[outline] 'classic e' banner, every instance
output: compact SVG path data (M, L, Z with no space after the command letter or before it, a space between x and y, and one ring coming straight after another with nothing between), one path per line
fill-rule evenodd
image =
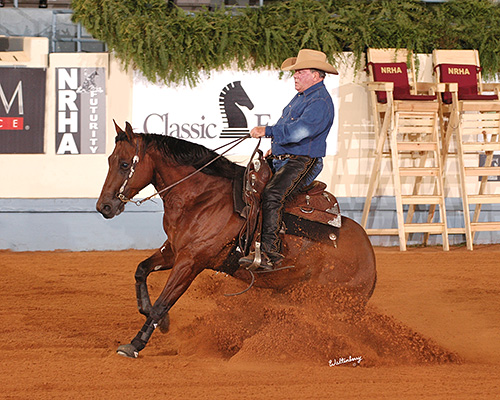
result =
M135 132L163 134L198 143L212 149L218 148L236 138L246 136L254 126L272 125L277 122L283 109L296 93L291 75L280 76L279 72L266 70L249 72L225 70L212 72L192 88L186 85L170 86L150 83L137 72L134 77L133 116L132 124ZM338 75L328 75L324 81L337 111L339 102L338 95L339 82ZM327 140L327 154L332 155L337 151L338 121L336 117ZM246 140L227 155L250 155L256 143L252 140ZM270 140L264 139L261 147L270 147Z

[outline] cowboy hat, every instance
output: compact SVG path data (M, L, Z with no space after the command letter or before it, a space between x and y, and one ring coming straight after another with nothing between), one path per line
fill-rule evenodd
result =
M287 59L282 63L281 68L282 70L287 71L311 68L321 70L325 72L334 74L338 74L337 70L331 65L327 63L327 59L326 54L320 51L313 50L309 49L303 49L299 51L299 52L297 57L292 57Z

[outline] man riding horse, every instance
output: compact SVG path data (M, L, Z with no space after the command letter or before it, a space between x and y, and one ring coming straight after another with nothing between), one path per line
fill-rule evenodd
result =
M327 62L326 53L308 49L301 49L296 57L285 59L280 68L285 71L294 71L295 88L298 92L284 109L278 122L272 126L258 126L253 128L249 134L254 138L271 138L272 165L274 174L267 184L262 195L262 224L261 245L262 253L260 267L266 270L271 270L280 264L284 257L281 253L281 244L279 233L281 226L283 206L287 198L313 182L323 168L323 158L326 154L326 140L334 119L334 107L331 97L326 88L323 81L327 73L338 74L334 67ZM240 265L249 266L255 261L255 251L240 259Z
M246 220L235 209L235 183L246 169L200 145L170 136L136 133L128 122L124 131L116 124L115 148L108 159L109 169L96 208L107 219L118 216L129 202L140 204L148 198L137 202L132 198L151 183L164 203L163 226L167 238L162 247L138 265L135 275L138 311L147 317L142 327L130 343L120 345L116 353L135 359L146 346L156 328L167 331L169 323L169 311L201 272L207 269L223 272L257 287L279 290L301 283L327 287L330 294L340 290L339 297L347 296L350 302L365 304L373 293L376 280L376 259L371 243L364 229L352 219L339 215L337 202L327 193L302 193L293 200L310 199L304 203L287 202L287 231L283 237L283 246L286 257L282 262L294 266L272 274L253 274L252 270L237 264L240 254L239 239ZM296 87L299 93L283 113L283 121L263 130L262 134L273 138L273 153L280 158L275 158L276 175L267 186L265 210L267 214L266 232L277 233L282 206L285 198L311 181L321 168L320 160L325 154L325 140L333 119L333 108L330 97L324 88L320 71L335 73L323 53L303 49L297 58L284 63L283 68L296 69ZM166 284L153 304L149 295L147 278L153 272L170 270ZM302 215L313 215L311 211L325 219L316 223L313 229L302 229L300 222ZM277 237L274 242L266 239L265 249L268 254L278 253ZM317 208L313 201L321 196L327 204ZM268 206L269 200L278 202L277 210ZM322 233L317 238L305 236L303 233ZM276 261L268 260L266 265L276 265ZM300 216L293 215L297 207ZM271 223L277 224L274 229L270 228Z

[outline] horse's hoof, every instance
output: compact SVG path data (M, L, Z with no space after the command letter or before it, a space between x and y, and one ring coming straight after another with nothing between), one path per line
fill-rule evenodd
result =
M117 354L125 357L132 358L137 358L139 353L135 347L131 344L127 344L123 345L120 345L117 350Z
M164 334L168 332L169 331L170 321L169 315L168 313L159 321L158 326L160 328L160 332Z

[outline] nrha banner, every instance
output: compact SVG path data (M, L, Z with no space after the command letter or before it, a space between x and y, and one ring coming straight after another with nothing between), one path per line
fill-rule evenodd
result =
M105 82L106 76L104 68L78 68L56 68L56 154L104 154L106 138L106 103Z

